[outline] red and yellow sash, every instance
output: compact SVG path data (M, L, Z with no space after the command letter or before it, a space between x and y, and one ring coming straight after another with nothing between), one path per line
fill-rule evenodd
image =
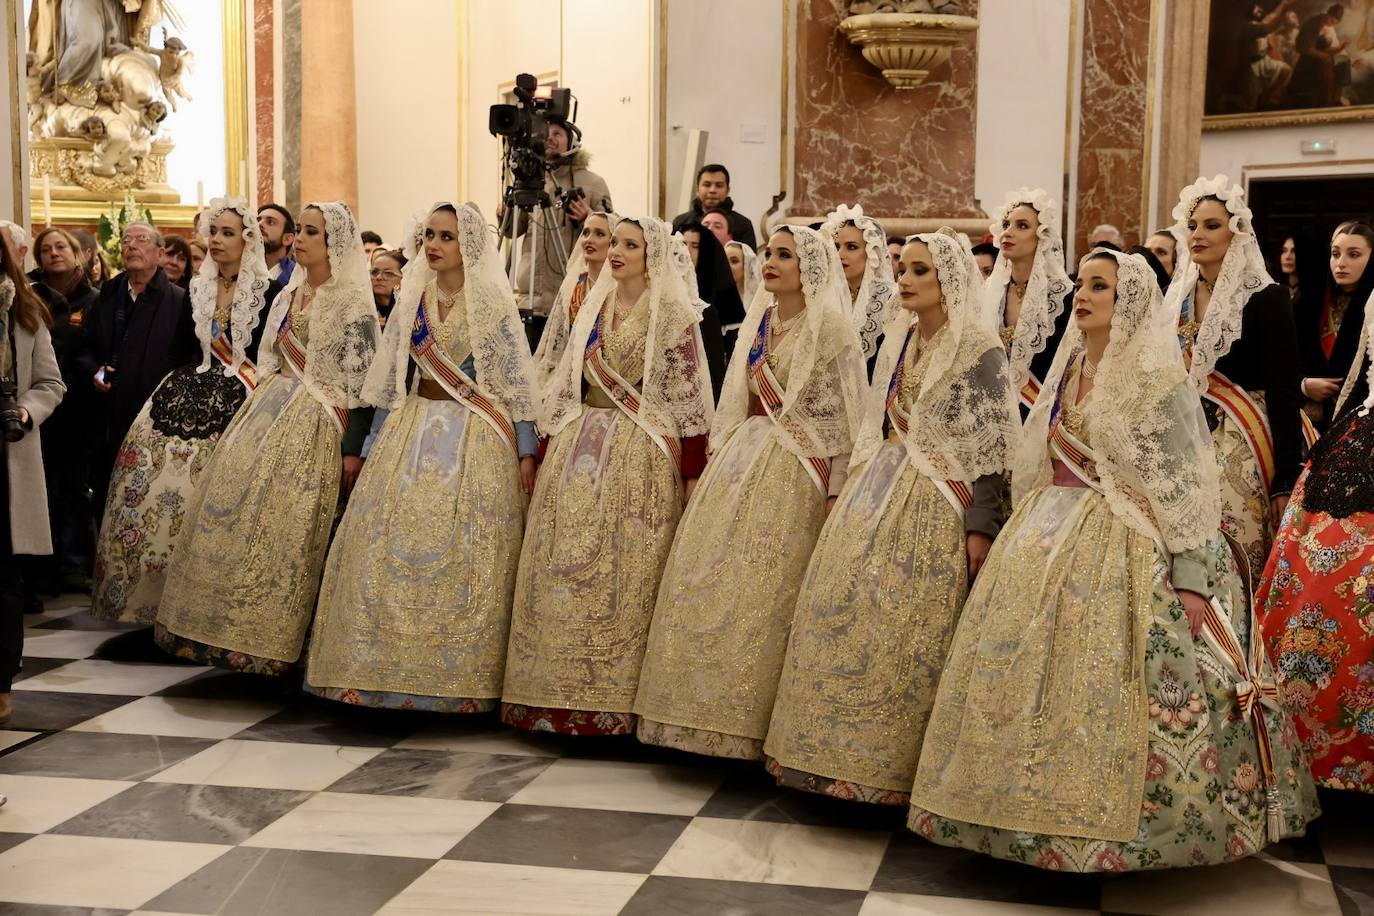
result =
M422 296L411 335L411 355L423 371L436 382L456 401L464 405L486 422L511 449L518 454L517 436L514 424L478 388L476 382L468 377L437 345L429 324L427 303Z
M887 413L889 420L904 442L909 432L909 415L902 410L898 403L898 397L905 370L906 352L915 329L915 324L909 331L899 355L897 365L888 387L887 404ZM955 511L957 515L962 521L965 511L973 505L973 492L970 484L964 481L932 479L933 483Z
M682 450L677 437L665 436L650 427L640 413L641 397L634 385L621 376L607 364L602 355L604 313L597 317L584 351L584 361L597 385L667 456L681 485Z
M1266 490L1271 490L1276 472L1272 432L1266 414L1245 389L1232 382L1219 372L1213 369L1208 378L1208 387L1203 396L1219 407L1225 415L1239 427L1256 459Z
M226 367L233 365L233 348L226 334L221 332L212 340L210 348L212 355ZM256 365L245 357L238 365L236 372L237 377L249 392L253 391L258 382Z
M287 309L277 336L278 345L296 375L309 392L324 406L340 435L347 429L349 422L349 410L327 402L316 393L307 373L307 359L305 347L296 336L292 329L291 311Z
M1032 408L1041 390L1041 384L1032 373L1024 384L1018 392L1020 403L1028 410Z
M768 342L772 311L766 312L748 356L748 368L759 394L760 403L771 420L790 435L794 432L788 426L781 423L779 415L784 403L783 388L778 382L767 360L769 349ZM823 497L828 497L830 482L830 462L828 458L812 456L799 459Z

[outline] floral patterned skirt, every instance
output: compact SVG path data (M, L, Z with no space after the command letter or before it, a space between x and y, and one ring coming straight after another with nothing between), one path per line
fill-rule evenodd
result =
M1276 666L1284 700L1294 710L1298 731L1309 754L1314 778L1321 786L1374 793L1374 511L1356 511L1338 518L1307 505L1312 470L1298 481L1255 598L1266 641ZM1363 461L1374 461L1366 450Z
M928 718L967 587L966 537L961 518L934 484L913 467L902 444L887 442L850 480L823 528L803 582L765 748L774 772L786 786L848 799L900 804L908 799Z
M225 378L218 363L202 374L193 366L176 369L159 385L134 422L117 455L96 550L92 614L98 618L123 623L151 623L155 619L165 583L165 575L182 528L186 506L194 495L219 439L246 397L244 386L235 378Z
M1256 705L1270 736L1276 787L1265 790L1254 717L1241 714L1235 682L1204 639L1193 637L1165 562L1152 541L1112 515L1104 497L1092 490L1051 486L1031 494L1018 508L995 543L960 618L926 736L912 793L909 827L930 840L1048 869L1087 872L1124 871L1222 863L1254 854L1281 837L1300 835L1319 810L1292 717L1283 709ZM1216 598L1243 646L1249 647L1251 613L1235 561L1223 541L1188 555L1206 563ZM1269 675L1268 657L1252 660L1262 678ZM1269 804L1279 820L1277 836L1269 830Z
M557 733L580 736L628 735L634 732L636 718L632 713L554 708L502 703L500 717L503 723L525 731Z

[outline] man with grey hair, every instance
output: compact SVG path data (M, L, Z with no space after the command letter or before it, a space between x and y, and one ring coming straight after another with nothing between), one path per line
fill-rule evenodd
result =
M170 370L199 360L200 355L187 291L171 283L157 262L163 238L156 228L141 221L127 224L120 238L124 272L105 283L83 322L83 332L74 357L74 374L95 390L97 422L103 423L91 478L97 506L102 506L115 456L125 436L149 396Z
M1124 250L1125 246L1124 238L1118 228L1110 224L1101 224L1093 229L1088 238L1088 243L1090 248L1105 244L1110 246L1119 251Z

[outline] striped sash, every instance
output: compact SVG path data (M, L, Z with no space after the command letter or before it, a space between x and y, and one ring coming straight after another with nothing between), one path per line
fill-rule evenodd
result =
M1232 382L1215 369L1209 376L1207 389L1203 396L1219 407L1225 415L1239 427L1256 459L1266 491L1271 490L1276 472L1272 432L1266 414L1245 389Z
M772 314L770 309L764 316L753 344L748 355L748 367L759 394L760 401L766 413L776 426L793 437L794 442L806 451L806 444L797 441L794 431L780 422L779 415L784 402L783 389L768 363L769 348L768 343ZM798 459L824 499L829 496L830 476L830 459L815 456Z
M486 422L513 451L518 454L517 435L512 421L495 406L478 388L474 380L470 379L438 346L430 328L427 303L422 296L411 335L411 354L424 373L436 382L456 401L464 405Z
M1024 384L1020 389L1018 393L1020 404L1028 410L1032 408L1041 390L1041 384L1032 373Z
M650 427L640 413L641 397L637 389L607 364L602 354L604 311L594 324L584 352L584 361L597 385L668 457L680 487L682 457L681 446L678 438L665 436Z
M227 367L233 365L233 349L228 337L223 331L219 331L213 338L210 348L211 354L223 365ZM258 383L258 376L256 367L252 361L245 357L242 362L237 365L236 376L245 387L248 392L252 392Z
M307 360L305 348L293 331L291 313L288 307L277 336L277 343L297 377L316 400L320 402L335 425L338 433L342 436L349 424L349 409L328 403L316 390L307 373Z
M905 369L906 352L915 329L914 325L909 331L900 353L896 369L888 387L887 400L887 414L892 426L899 432L904 444L909 431L909 415L902 410L898 403L898 396ZM965 511L973 505L973 493L970 484L964 481L931 479L937 489L946 499L954 510L958 518L962 521Z

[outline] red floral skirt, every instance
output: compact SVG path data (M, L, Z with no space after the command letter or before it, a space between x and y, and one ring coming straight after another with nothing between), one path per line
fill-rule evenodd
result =
M628 713L551 708L502 703L500 716L503 723L526 731L545 732L573 735L625 735L634 733L636 715Z

